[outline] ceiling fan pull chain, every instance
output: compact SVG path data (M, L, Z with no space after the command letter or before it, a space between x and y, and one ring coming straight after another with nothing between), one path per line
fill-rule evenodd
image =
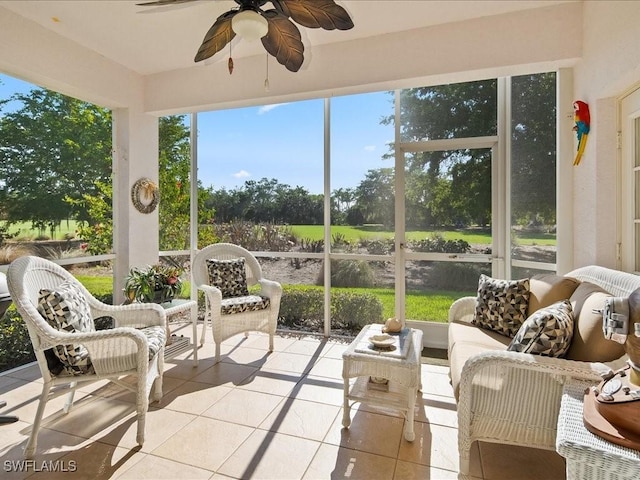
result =
M233 72L234 67L234 63L231 54L231 42L229 42L229 46L230 54L228 62L228 66L229 74L231 75Z
M266 92L269 92L270 90L269 79L269 66L268 68L269 62L269 54L267 54L266 57L266 77L264 83L264 87Z

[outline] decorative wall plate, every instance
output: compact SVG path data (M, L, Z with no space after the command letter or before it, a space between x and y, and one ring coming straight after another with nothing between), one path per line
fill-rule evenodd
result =
M160 198L159 190L157 184L148 178L144 177L136 181L133 185L131 191L131 197L134 207L140 212L146 214L153 212L156 208L159 202Z

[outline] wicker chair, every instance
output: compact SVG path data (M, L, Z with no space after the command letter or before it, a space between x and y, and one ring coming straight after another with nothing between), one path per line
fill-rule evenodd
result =
M205 247L195 255L192 267L193 283L205 294L206 308L204 325L200 343L203 344L208 323L211 323L215 349L215 358L216 364L220 359L220 343L239 333L247 335L249 331L261 331L269 334L269 351L273 351L273 337L276 331L282 288L280 283L263 278L262 269L254 256L247 250L237 245L226 243L217 243ZM246 274L246 288L258 284L261 291L250 294L246 291L240 295L228 294L227 286L241 286L245 278L224 279L212 282L212 266L217 262L233 262L239 260L244 262L243 278Z
M153 389L153 401L159 401L162 395L162 377L164 358L164 346L166 339L164 310L157 304L135 304L120 306L107 305L97 300L71 274L55 263L35 256L25 256L17 259L9 266L7 275L9 291L19 313L26 323L44 383L31 433L25 449L25 458L33 458L37 444L37 437L46 404L49 399L68 393L68 397L64 407L65 414L72 407L75 390L88 383L106 379L136 393L137 425L137 444L142 445L144 441L145 417L148 407L150 394ZM51 318L45 319L43 305L43 297L56 298L56 319L73 319L65 328L54 328ZM81 351L86 355L82 369L76 364L66 363L59 358L60 352ZM97 331L93 322L97 317L111 317L115 327ZM138 377L134 386L120 380L129 374ZM79 323L74 322L81 317L83 328L75 328Z

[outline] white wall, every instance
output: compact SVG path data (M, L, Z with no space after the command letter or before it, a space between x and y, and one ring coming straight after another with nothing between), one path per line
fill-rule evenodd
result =
M590 105L591 128L584 156L580 166L574 168L574 267L595 263L613 268L619 266L616 257L616 234L619 213L616 209L616 197L618 190L616 183L616 116L617 98L635 85L640 87L640 2L628 1L585 1L583 13L583 57L574 70L574 86L575 98L585 101ZM569 157L563 161L573 161Z

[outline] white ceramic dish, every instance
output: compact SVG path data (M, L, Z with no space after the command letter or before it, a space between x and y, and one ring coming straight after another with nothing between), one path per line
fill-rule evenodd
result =
M369 337L369 341L375 346L379 348L388 348L394 345L396 339L392 336L387 334L383 334L381 335L374 335Z

